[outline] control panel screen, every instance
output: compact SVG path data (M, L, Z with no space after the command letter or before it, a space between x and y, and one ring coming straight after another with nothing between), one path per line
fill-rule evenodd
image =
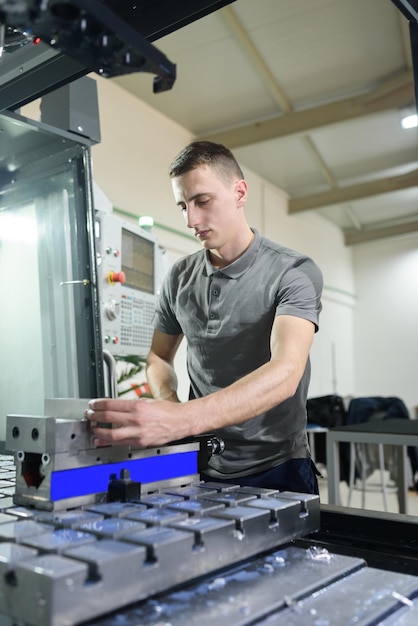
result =
M122 228L122 269L126 276L125 285L126 286L152 294L154 293L154 242L148 240L132 232Z

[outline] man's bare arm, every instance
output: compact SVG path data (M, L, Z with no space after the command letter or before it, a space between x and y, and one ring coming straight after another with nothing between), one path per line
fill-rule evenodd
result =
M304 372L315 332L314 324L307 320L291 316L277 316L273 325L271 340L271 360L231 385L215 393L190 403L189 410L195 413L190 416L191 423L199 430L195 434L241 423L271 409L294 395Z
M305 369L314 334L314 324L306 320L291 316L280 316L275 319L271 337L271 360L251 373L226 388L204 397L180 404L161 400L109 400L101 399L91 401L87 417L93 421L113 423L117 429L95 428L95 443L99 445L120 444L144 447L163 444L183 438L216 430L223 427L241 423L272 408L294 395ZM167 385L167 391L173 393L172 382ZM169 366L170 358L164 363L162 367ZM173 353L175 343L173 339Z
M174 358L178 348L182 340L183 335L174 336L163 333L155 329L153 336L152 343L147 359L146 367L147 379L153 398L160 400L168 400L174 402L180 402L177 394L178 382L174 367Z

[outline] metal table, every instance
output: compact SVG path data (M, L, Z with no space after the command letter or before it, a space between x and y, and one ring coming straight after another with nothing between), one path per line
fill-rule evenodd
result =
M339 485L340 485L340 464L339 443L352 443L379 444L397 446L398 463L398 474L397 478L398 488L399 513L408 513L408 481L407 446L418 446L418 420L388 419L342 426L328 431L326 435L327 443L328 495L329 503L341 505Z

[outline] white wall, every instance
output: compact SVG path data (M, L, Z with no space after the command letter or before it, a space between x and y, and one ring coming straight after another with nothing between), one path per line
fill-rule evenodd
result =
M410 411L411 417L415 417L415 408L418 404L418 234L357 245L353 250L353 257L357 294L357 305L354 318L355 389L358 395L395 396L403 399Z

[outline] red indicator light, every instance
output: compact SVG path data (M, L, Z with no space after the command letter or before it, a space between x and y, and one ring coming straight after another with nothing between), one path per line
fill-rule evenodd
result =
M41 38L39 37L34 37L33 40L33 44L35 45L39 45L41 42Z

